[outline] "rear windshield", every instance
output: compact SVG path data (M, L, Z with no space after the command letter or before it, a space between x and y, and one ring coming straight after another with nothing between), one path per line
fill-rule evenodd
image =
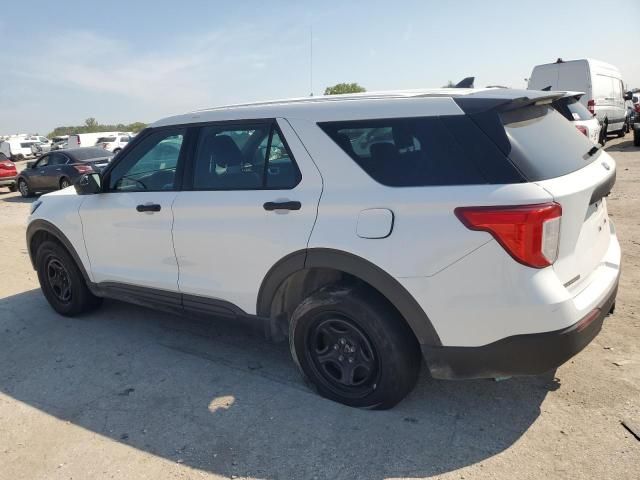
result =
M566 175L582 168L594 161L598 154L597 147L549 105L527 107L501 113L500 118L504 126L510 149L508 155L510 159L529 181L539 181Z
M464 114L455 116L404 118L327 122L318 124L330 138L369 175L380 184L394 187L460 185L496 183L513 183L522 181L521 176L491 141Z
M574 98L570 97L571 98L564 98L557 100L552 103L553 107L564 117L571 121L576 121L589 120L593 118L593 114L591 114L587 108Z
M110 155L110 153L101 148L93 148L90 147L78 149L66 150L75 161L87 161L99 158L104 158Z

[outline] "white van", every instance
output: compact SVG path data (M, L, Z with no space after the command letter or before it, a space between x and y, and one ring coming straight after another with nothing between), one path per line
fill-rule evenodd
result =
M68 148L86 147L91 146L91 147L95 146L98 139L104 137L115 136L121 134L118 132L96 132L94 133L89 133L73 134L69 135L68 140Z
M601 61L592 59L583 59L568 61L558 59L555 63L539 65L534 67L528 82L528 89L535 90L541 90L551 86L551 90L568 91L578 91L586 93L579 101L594 114L602 124L602 140L606 139L608 133L617 133L621 138L627 130L627 112L625 100L631 100L631 93L624 90L624 86L620 72L616 67Z
M23 138L16 137L12 137L8 139L0 142L0 152L13 161L18 161L34 157L31 147L39 142L32 140L27 140Z

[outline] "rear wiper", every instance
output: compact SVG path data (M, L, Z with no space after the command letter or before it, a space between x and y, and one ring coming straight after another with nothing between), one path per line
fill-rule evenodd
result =
M582 157L585 159L589 158L587 157L591 157L594 155L600 150L599 147L595 146L594 146Z

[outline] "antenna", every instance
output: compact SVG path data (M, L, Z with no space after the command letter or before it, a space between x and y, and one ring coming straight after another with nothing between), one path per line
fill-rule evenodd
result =
M313 97L313 28L311 24L310 29L310 97Z

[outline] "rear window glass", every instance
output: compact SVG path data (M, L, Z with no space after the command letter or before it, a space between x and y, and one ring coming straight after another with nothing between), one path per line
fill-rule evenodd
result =
M381 184L394 187L460 185L496 183L509 183L521 181L507 159L465 115L456 116L405 118L328 122L318 124L332 140L375 180Z
M597 147L549 105L527 107L501 113L500 118L503 124L510 147L509 157L530 181L539 181L566 175L582 168L589 164L597 158L599 152L589 156L588 152Z
M96 142L96 144L101 143L110 142L114 142L116 139L116 137L100 137Z
M586 107L573 97L569 98L564 98L557 100L552 103L553 107L564 117L571 121L578 121L589 120L593 118L593 116Z
M33 145L37 143L38 142L25 142L20 144L21 148L29 148Z
M104 158L113 154L101 148L83 148L81 149L74 149L68 150L74 160L79 161L85 161L98 158Z

